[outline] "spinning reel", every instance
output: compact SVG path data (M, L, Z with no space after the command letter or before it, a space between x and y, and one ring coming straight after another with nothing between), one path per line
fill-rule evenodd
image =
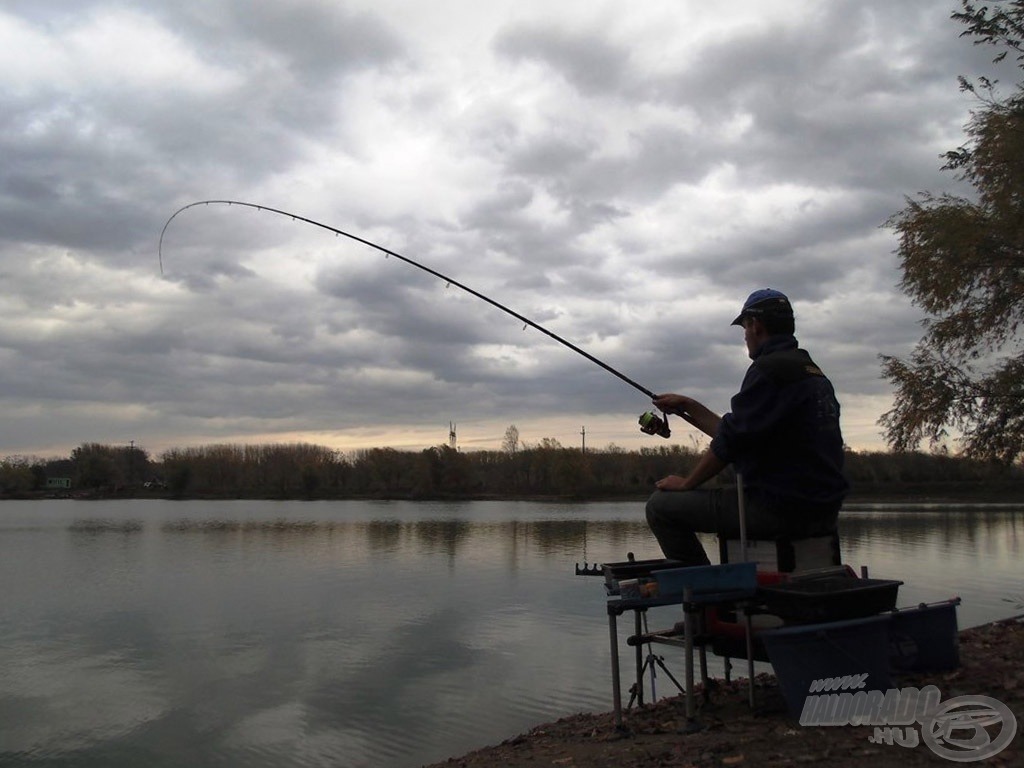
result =
M667 414L663 414L664 418L660 417L651 410L642 414L639 418L638 422L643 433L654 435L658 435L664 438L668 438L672 435L667 422Z

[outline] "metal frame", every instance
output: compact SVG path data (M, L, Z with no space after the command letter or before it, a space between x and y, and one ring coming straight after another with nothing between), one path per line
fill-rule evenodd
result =
M609 599L607 606L609 626L614 722L617 729L623 728L617 617L630 610L634 611L634 621L636 642L636 671L635 694L639 704L643 705L643 642L683 647L685 656L686 717L692 724L696 711L694 696L694 666L693 653L695 646L699 648L702 683L706 693L708 680L704 639L697 643L694 613L701 611L705 606L717 603L738 603L743 614L748 666L748 703L752 709L755 705L753 636L751 615L749 603L753 596L746 592L729 592L695 596L691 587L685 587L682 595L642 599ZM641 635L641 616L648 608L681 604L684 612L684 637L681 643L678 638L662 634ZM742 475L736 473L741 550L745 559L747 538L745 504ZM726 658L727 673L732 664Z

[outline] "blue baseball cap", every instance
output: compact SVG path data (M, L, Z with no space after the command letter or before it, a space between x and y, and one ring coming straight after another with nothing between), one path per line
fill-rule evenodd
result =
M741 325L744 318L750 316L755 317L759 316L772 315L783 317L793 317L793 312L791 304L787 296L779 291L769 288L765 288L757 290L750 294L743 306L741 312L730 325Z

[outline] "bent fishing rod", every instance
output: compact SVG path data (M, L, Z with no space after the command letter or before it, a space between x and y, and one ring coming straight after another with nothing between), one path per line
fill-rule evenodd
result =
M442 273L412 259L359 236L298 214L268 206L235 200L221 199L212 199L192 202L176 210L166 221L161 232L158 245L158 257L161 275L164 273L162 252L165 235L172 221L186 210L199 206L218 205L237 206L275 214L317 227L362 244L403 262L462 290L502 311L528 326L537 330L607 371L653 400L656 396L653 392L604 362L562 337L501 303ZM669 438L670 432L667 423L667 414L663 420L652 412L645 412L639 419L641 431ZM689 421L685 414L678 415Z

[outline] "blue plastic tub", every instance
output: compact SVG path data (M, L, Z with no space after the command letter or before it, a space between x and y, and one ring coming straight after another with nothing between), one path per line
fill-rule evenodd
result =
M799 716L815 682L867 674L859 690L887 690L891 684L889 668L889 614L876 616L825 623L794 626L762 631L758 636L763 641L789 711L793 716Z
M959 597L933 604L921 604L917 607L897 610L890 614L889 631L889 661L891 670L895 672L918 671L943 671L957 668L960 662L959 655L958 628L956 609L960 602Z
M662 597L683 594L688 587L696 598L720 594L734 595L743 593L753 594L757 587L756 562L741 562L716 565L685 567L658 571L653 574L658 586L658 595Z

